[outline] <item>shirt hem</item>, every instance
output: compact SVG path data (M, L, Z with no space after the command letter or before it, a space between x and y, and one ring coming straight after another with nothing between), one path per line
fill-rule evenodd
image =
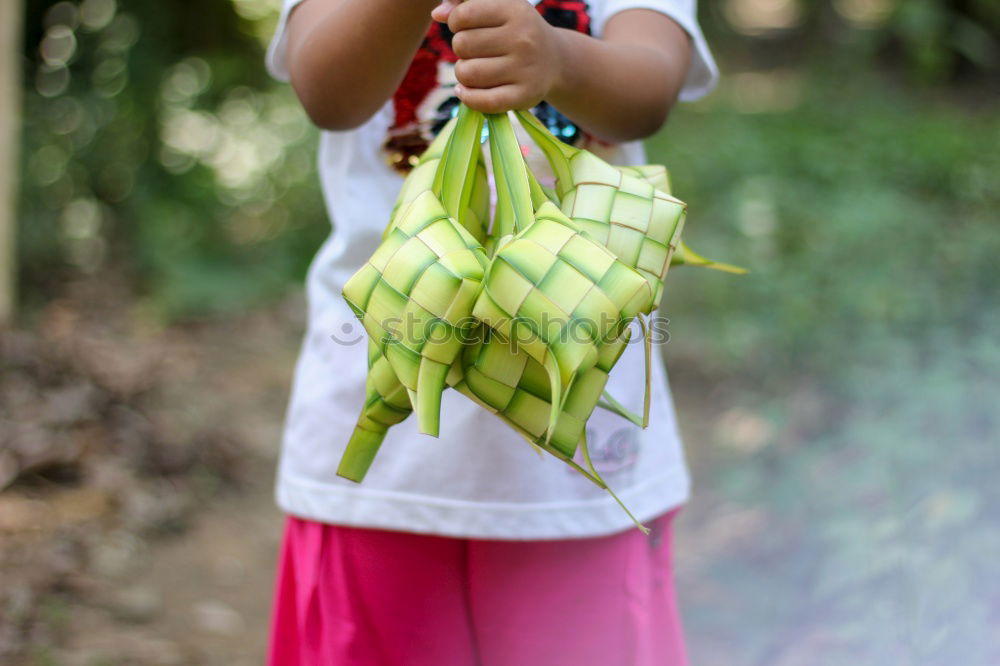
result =
M476 502L354 487L342 487L292 477L286 473L279 476L275 494L278 506L286 513L302 518L330 524L463 538L480 538L506 540L538 540L595 537L610 535L635 527L629 517L609 495L592 500L524 503L516 502ZM640 522L648 521L682 504L689 498L690 483L686 468L677 468L619 492L619 497Z

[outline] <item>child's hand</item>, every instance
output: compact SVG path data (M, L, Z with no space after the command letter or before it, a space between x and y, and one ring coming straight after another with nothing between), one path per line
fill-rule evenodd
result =
M553 34L555 29L546 22L530 2L520 0L444 0L431 14L434 20L447 23L454 35L452 47L459 60L454 70L458 83L454 93L469 107L485 113L499 113L514 109L531 108L547 97L557 81L560 67L560 52Z

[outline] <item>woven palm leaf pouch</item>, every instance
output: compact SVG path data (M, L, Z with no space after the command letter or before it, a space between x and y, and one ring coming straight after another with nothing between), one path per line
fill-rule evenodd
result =
M660 166L617 167L557 139L528 110L513 113L550 164L556 179L554 189L542 188L526 164L509 114L484 115L461 104L456 117L433 142L404 182L380 246L344 287L343 295L369 335L367 379L364 404L337 473L362 482L389 428L416 411L420 432L438 435L442 392L451 386L502 420L543 455L552 454L618 499L592 465L585 434L587 420L598 406L645 428L649 421L652 344L647 318L658 306L669 265L683 263L736 272L743 270L705 258L680 243L687 206L670 194L667 170ZM605 390L609 375L628 344L637 320L646 356L645 399L641 414L630 411ZM497 199L492 218L482 142L484 124L487 128L490 161Z

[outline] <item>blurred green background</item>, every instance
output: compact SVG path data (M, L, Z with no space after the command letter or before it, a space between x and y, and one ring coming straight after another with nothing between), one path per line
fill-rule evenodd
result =
M676 552L682 606L694 665L923 664L969 666L1000 664L1000 423L1000 2L985 0L728 0L701 4L702 21L725 75L719 89L705 100L676 108L665 130L648 142L650 158L671 168L675 192L691 206L685 239L702 253L751 268L743 278L686 269L672 273L663 307L672 335L665 351L695 479L695 498L681 515ZM56 309L129 323L104 334L117 341L171 335L263 336L252 350L281 360L268 414L277 425L301 324L300 284L313 252L328 232L314 167L315 135L288 87L269 81L261 62L278 10L270 0L26 2L22 45L12 47L23 77L16 223L18 307L10 335L48 337ZM73 621L46 616L47 590L32 610L7 608L7 627L58 626L40 639L7 639L8 653L35 663L68 663ZM38 500L52 484L81 485L89 474L53 475L46 463L0 477L0 494ZM195 472L218 476L220 465L201 461L175 471L140 467L137 474L183 480ZM241 663L181 645L191 663ZM6 363L26 377L32 365L6 346ZM57 608L77 608L77 592L56 590ZM270 448L255 486L268 493ZM162 409L155 399L136 408L142 414ZM216 491L200 489L195 496L213 503Z

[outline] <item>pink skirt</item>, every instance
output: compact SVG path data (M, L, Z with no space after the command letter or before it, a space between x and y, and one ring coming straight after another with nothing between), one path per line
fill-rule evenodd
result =
M537 541L462 539L328 525L288 516L277 574L268 666L550 666L569 663L575 666L683 666L687 664L679 615L676 605L671 558L671 522L677 509L648 523L653 532L646 537L636 529L601 538Z

